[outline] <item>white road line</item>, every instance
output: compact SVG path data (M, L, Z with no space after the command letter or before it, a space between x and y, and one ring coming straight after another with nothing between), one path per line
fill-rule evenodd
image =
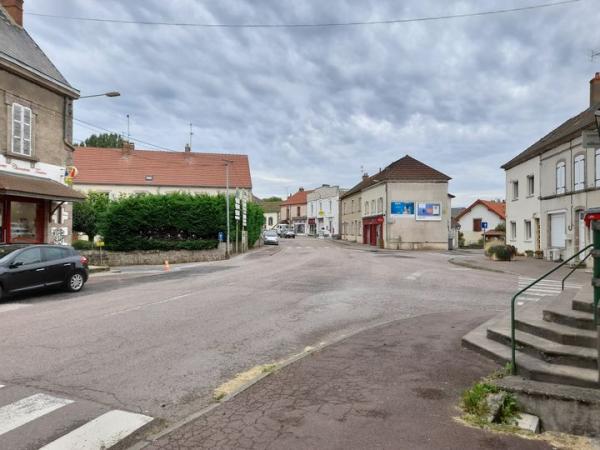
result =
M100 416L93 420L41 448L40 450L64 450L68 449L87 450L97 450L111 447L154 419L144 415L131 413L118 410L114 410Z
M17 310L32 306L32 304L16 303L8 303L0 305L0 313L8 312Z
M421 271L417 271L406 277L406 280L412 280L412 281L416 280L422 276L423 274L423 272Z
M4 385L0 385L0 389L6 386Z
M52 412L69 404L73 403L73 401L54 397L44 394L36 394L0 408L0 435L4 434L29 422Z
M163 304L178 300L184 298L188 297L194 294L193 292L188 293L173 297L158 301L154 302L137 305L132 307L110 313L109 312L108 316L113 316L123 314L129 312L136 311L146 307L151 306Z

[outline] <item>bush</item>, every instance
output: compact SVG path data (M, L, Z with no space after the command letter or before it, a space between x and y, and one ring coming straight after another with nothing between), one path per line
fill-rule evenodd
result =
M183 193L173 193L162 195L150 195L123 197L110 203L101 223L100 231L105 241L107 249L118 251L153 250L172 250L176 249L197 250L212 249L218 246L217 238L218 234L226 231L226 196L195 195ZM258 239L264 220L262 208L256 204L248 203L247 220L250 247ZM231 242L237 239L235 227L235 203L233 197L230 197Z
M77 250L92 250L94 246L93 247L93 242L89 241L81 240L74 240L71 246Z
M508 245L495 245L497 246L492 246L487 249L485 253L489 257L491 257L497 260L504 261L509 261L513 259L516 254L516 248L512 246Z
M73 204L73 230L85 233L91 241L98 233L105 213L109 206L110 202L107 193L89 192L85 201Z

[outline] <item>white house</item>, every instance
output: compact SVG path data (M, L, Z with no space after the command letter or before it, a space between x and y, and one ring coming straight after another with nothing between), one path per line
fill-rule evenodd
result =
M329 236L340 235L340 220L339 203L340 195L346 191L336 186L332 186L325 184L323 186L314 190L307 195L307 211L309 231L309 235Z
M583 221L586 209L600 205L600 138L596 129L594 113L600 108L600 72L596 74L590 82L590 104L588 108L565 122L504 165L506 173L507 207L507 242L516 246L519 251L533 250L552 260L566 259L585 247L591 241Z
M460 230L463 235L466 244L477 244L483 237L484 227L481 225L486 222L488 231L494 230L499 225L505 223L505 202L501 201L491 201L478 199L474 203L457 215L456 220L460 226Z

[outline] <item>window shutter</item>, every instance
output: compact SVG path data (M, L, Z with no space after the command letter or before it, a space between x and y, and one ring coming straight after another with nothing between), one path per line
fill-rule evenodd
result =
M596 172L595 176L596 182L596 186L600 186L600 149L596 149L595 154L595 172Z
M12 151L15 153L22 153L22 111L23 107L17 104L13 104L12 109Z
M22 108L23 112L23 133L22 138L23 142L22 147L22 153L28 156L31 156L31 146L32 116L30 108Z

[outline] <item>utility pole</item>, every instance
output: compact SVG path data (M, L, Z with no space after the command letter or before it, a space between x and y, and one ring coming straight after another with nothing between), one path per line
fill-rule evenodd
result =
M127 114L127 137L128 143L130 140L130 114Z
M226 180L226 240L226 258L229 258L230 254L230 188L229 169L229 165L234 161L228 160L222 160L225 162Z
M189 142L190 152L192 148L193 134L194 136L193 129L193 124L191 123L189 124L190 128L189 138Z

